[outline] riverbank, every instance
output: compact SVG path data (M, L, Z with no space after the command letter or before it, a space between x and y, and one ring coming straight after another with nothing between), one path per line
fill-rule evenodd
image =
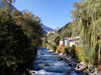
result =
M60 58L55 52L49 51L51 50L44 48L42 48L38 50L37 54L36 59L33 64L34 67L35 65L35 69L33 70L29 70L29 73L32 75L79 75L73 71L72 67L67 64L68 63L62 60L60 60Z
M82 75L100 75L98 70L94 69L95 68L91 65L87 65L82 62L78 62L76 58L72 58L70 55L66 55L65 53L65 55L61 53L57 52L53 51L55 50L50 50L50 51L55 53L56 54L60 57L59 60L60 60L66 61L69 65L70 66L71 66L76 73Z

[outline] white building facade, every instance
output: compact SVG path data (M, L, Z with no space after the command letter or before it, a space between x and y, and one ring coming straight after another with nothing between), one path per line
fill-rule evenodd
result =
M71 48L72 46L75 45L77 46L79 43L79 37L73 37L75 38L69 37L65 38L64 38L60 40L60 44L58 45L62 45L65 46L70 45Z

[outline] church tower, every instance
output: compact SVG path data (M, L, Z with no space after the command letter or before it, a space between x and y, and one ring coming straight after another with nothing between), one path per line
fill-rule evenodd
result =
M59 31L59 27L58 26L56 31Z

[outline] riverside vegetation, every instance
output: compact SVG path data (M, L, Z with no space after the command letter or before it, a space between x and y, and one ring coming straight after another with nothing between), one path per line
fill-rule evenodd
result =
M13 1L16 1L14 0L1 0L9 2L4 5L7 7L0 9L0 70L0 75L15 75L22 72L26 70L33 60L34 56L35 57L37 49L40 47L41 43L42 43L43 47L46 47L57 52L60 52L64 54L70 55L74 58L77 58L79 62L83 62L86 64L92 65L101 72L101 0L83 0L79 2L74 3L74 10L71 11L73 20L72 22L68 24L57 32L54 36L53 33L50 37L46 37L42 39L41 21L39 17L37 16L36 16L27 10L20 12L15 9L11 10L10 7ZM70 36L74 37L76 36L80 36L80 44L77 46L69 47L69 45L65 46L67 47L59 46L59 40L64 37L72 37ZM43 39L43 44L42 41Z
M5 8L1 8L0 11L0 75L17 75L26 71L26 67L27 69L31 64L36 54L36 51L40 46L42 42L41 40L42 34L41 25L41 21L39 17L34 15L35 14L31 14L33 13L28 11L19 12L19 11L15 9L11 10L10 7L11 4L13 0L8 0L6 1L10 3L6 3L5 6L6 6Z
M65 54L66 53L67 55L71 55L73 58L77 58L79 62L80 61L81 61L85 63L86 64L93 65L93 67L99 70L101 75L101 0L85 0L78 2L74 3L73 8L74 6L74 10L71 11L73 19L74 20L70 23L66 25L66 26L59 30L59 32L54 35L51 35L51 37L47 37L48 41L44 41L45 45L44 43L43 46L56 51L59 52L61 52ZM71 37L71 36L73 37L80 36L80 42L78 46L74 46L70 48L69 46L64 47L62 46L58 46L59 40L57 44L56 41L51 40L53 39L56 39L57 35L61 38L66 37ZM56 37L53 37L54 36ZM57 39L58 41L58 38Z

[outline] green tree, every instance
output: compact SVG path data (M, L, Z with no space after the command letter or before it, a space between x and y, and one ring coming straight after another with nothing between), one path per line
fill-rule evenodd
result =
M57 34L53 35L51 35L48 39L50 44L53 46L58 46L59 44L60 36Z
M64 27L59 30L59 32L58 32L61 37L62 38L67 37L71 37L72 33L72 24L71 23L67 23Z
M31 45L30 44L31 42L29 38L25 35L24 34L21 28L22 27L17 26L11 17L9 21L9 14L8 14L2 10L1 12L0 10L0 40L1 38L0 43L0 64L1 62L0 68L1 66L0 74L3 74L11 72L16 70L20 67L19 64L26 63L28 62L28 59L26 59L30 57L25 55L29 54L27 55L32 54L30 52L31 48L30 50Z
M73 21L72 23L73 27L72 31L73 29L73 34L74 36L79 35L80 35L80 40L81 38L80 42L82 45L83 50L84 48L84 53L85 59L86 61L94 64L95 62L96 57L97 59L98 57L97 62L98 60L98 64L101 58L101 41L100 43L101 39L100 40L101 36L101 9L100 11L101 5L101 0L84 0L80 2L74 4L74 8L76 8L72 11L73 17Z
M0 74L3 75L1 74L6 74L10 75L14 72L20 72L25 71L26 67L27 69L28 67L34 59L34 58L36 54L37 49L39 48L42 42L41 39L42 35L41 24L40 19L32 14L33 13L28 12L27 14L27 12L23 13L18 12L15 10L12 11L11 15L3 9L1 9L0 12L0 64L1 62L0 68L3 70L0 70ZM17 12L15 15L14 12Z

